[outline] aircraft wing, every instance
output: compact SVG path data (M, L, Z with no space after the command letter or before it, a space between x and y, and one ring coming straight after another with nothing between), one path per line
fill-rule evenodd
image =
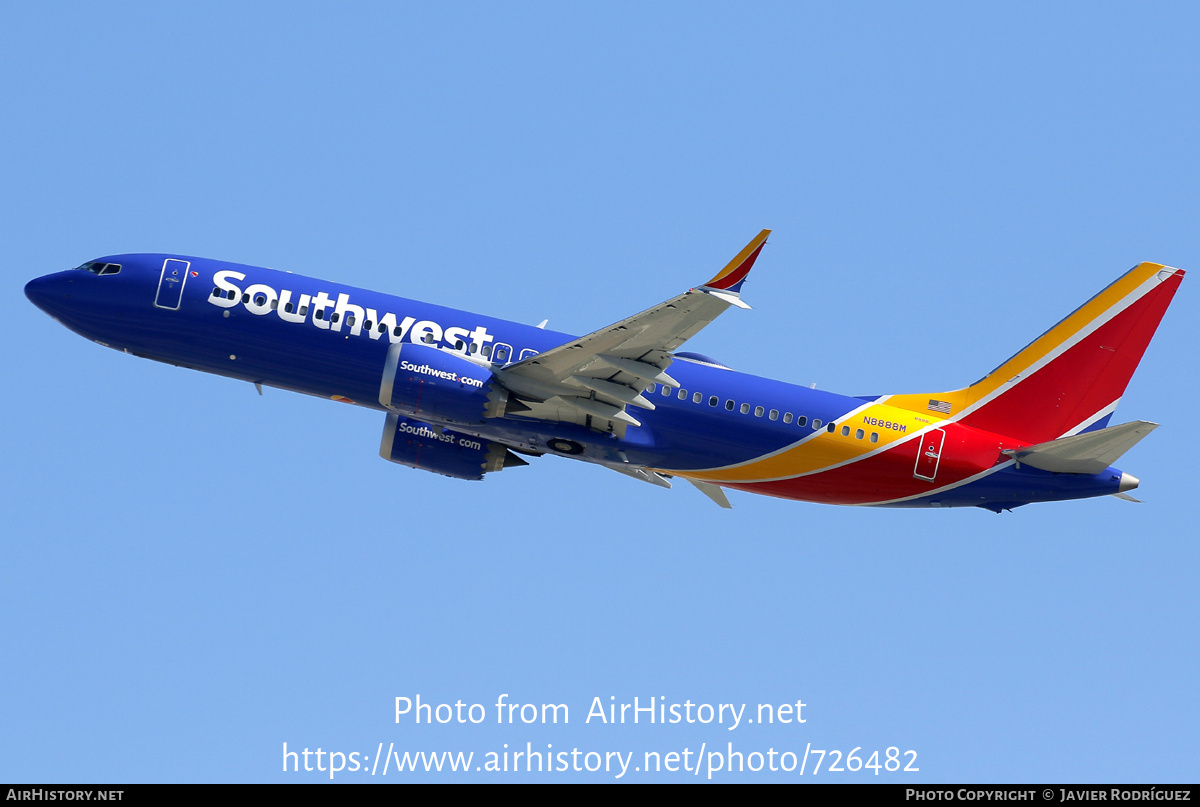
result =
M665 372L672 362L672 353L731 305L749 308L740 298L740 289L771 231L763 230L710 281L638 314L497 371L500 381L517 397L517 405L510 404L508 415L580 423L622 435L626 425L641 425L630 409L654 409L654 404L641 394L652 384L680 385Z

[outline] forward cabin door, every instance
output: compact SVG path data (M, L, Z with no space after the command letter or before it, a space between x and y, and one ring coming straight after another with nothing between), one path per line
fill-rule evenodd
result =
M153 304L157 307L172 310L179 310L183 289L187 279L190 262L176 259L165 259L163 266L156 298Z

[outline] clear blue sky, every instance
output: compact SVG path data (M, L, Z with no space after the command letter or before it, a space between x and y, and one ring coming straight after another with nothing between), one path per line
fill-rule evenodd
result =
M0 781L303 781L328 774L281 774L282 745L375 757L379 746L414 751L570 750L631 753L712 750L915 749L919 774L820 773L816 781L1195 781L1200 619L1195 478L1198 281L1186 279L1116 416L1163 424L1121 462L1142 481L1140 506L1110 498L1023 508L1011 514L835 508L730 493L735 509L723 512L686 484L668 492L591 466L548 457L471 484L394 466L377 458L381 414L170 367L100 348L60 327L22 297L25 281L111 252L168 251L266 265L581 334L620 319L708 278L763 226L776 231L743 292L754 311L731 310L688 345L738 369L852 394L949 389L973 381L1140 260L1198 270L1199 15L1192 4L553 4L282 4L14 4L0 33L0 211L4 224L4 367L0 629ZM593 698L634 699L701 704L804 703L804 725L607 725L584 721ZM395 723L396 696L488 706L486 724ZM512 703L567 703L568 725L495 725L493 703L505 692ZM485 780L608 781L612 773L470 773ZM626 779L678 781L692 774L629 772ZM801 778L749 772L715 781Z

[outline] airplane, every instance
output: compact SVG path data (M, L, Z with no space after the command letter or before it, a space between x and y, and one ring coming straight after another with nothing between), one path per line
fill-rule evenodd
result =
M738 372L708 357L678 349L729 307L748 308L740 293L771 232L763 229L713 278L658 305L582 337L531 326L280 271L174 254L115 254L33 280L25 288L28 299L62 324L98 344L150 359L251 382L326 398L385 412L380 456L398 464L468 481L528 463L531 458L550 454L590 462L664 488L683 478L721 507L730 507L725 488L817 503L896 507L980 507L998 513L1031 503L1113 495L1130 500L1139 480L1111 465L1157 425L1142 420L1109 427L1112 414L1185 273L1157 263L1140 263L979 381L952 391L853 397Z

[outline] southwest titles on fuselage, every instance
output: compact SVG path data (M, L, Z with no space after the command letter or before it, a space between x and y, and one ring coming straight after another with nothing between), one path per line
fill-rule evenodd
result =
M378 340L386 333L391 344L402 342L407 337L410 342L431 345L446 342L453 346L461 345L462 349L472 354L486 354L485 348L495 339L483 325L470 329L455 326L447 327L431 320L419 320L409 315L398 321L395 313L386 311L381 314L375 309L352 304L348 293L338 293L336 298L330 298L324 290L314 295L300 293L293 303L294 291L287 289L278 290L264 283L254 283L242 289L231 281L245 281L246 274L235 270L221 270L213 275L214 292L207 297L210 304L226 309L240 305L253 315L264 316L274 313L283 321L294 323L310 322L314 327L335 332L348 328L351 335L358 336L365 332L372 340Z

